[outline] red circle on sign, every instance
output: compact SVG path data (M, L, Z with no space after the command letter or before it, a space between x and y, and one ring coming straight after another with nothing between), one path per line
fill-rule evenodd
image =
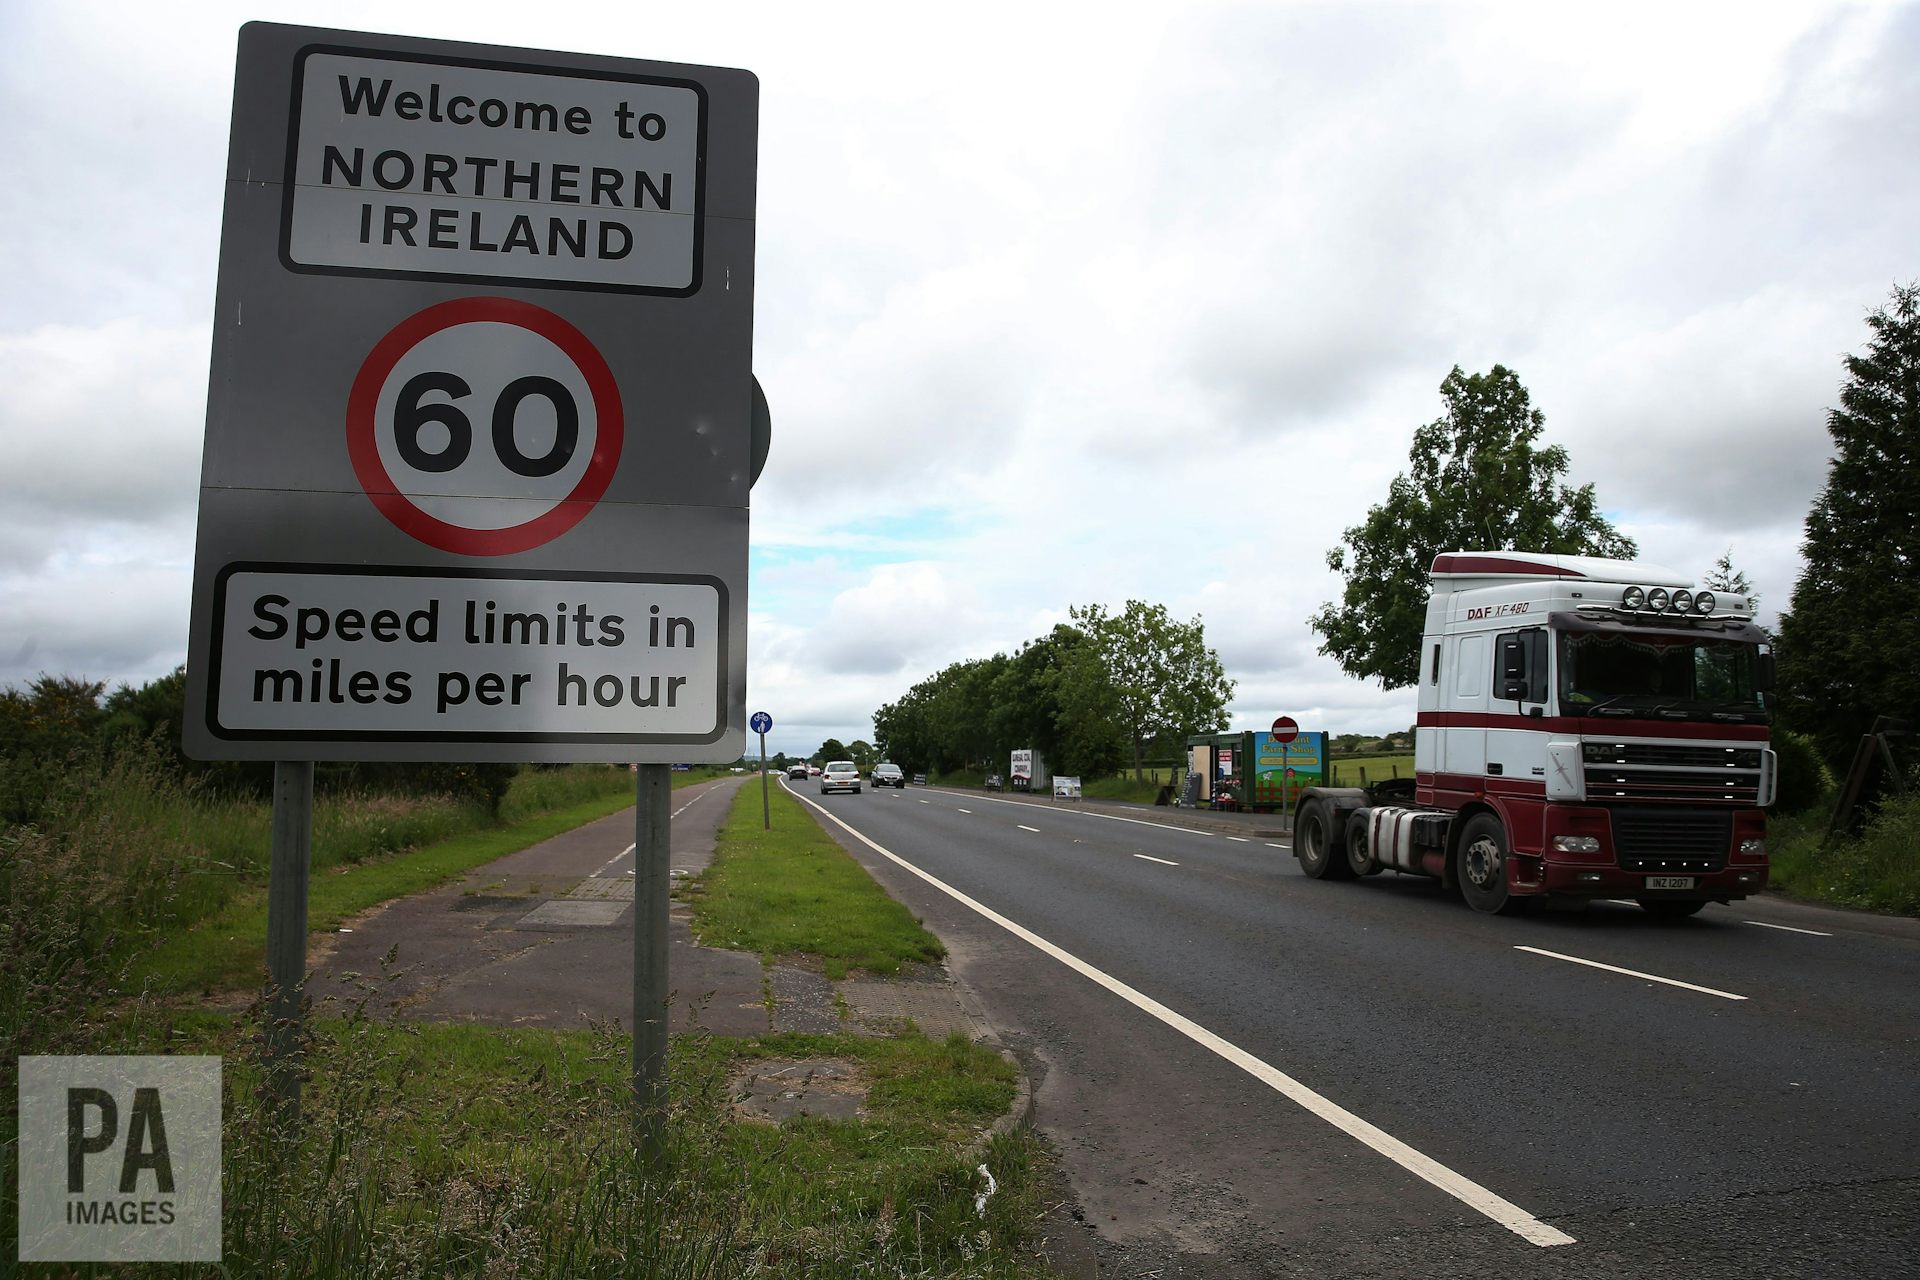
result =
M1281 716L1273 722L1271 734L1274 739L1283 744L1291 743L1298 737L1298 726L1296 721L1288 716Z
M358 480L375 506L399 529L425 544L456 554L490 556L513 554L535 548L565 533L584 518L607 489L621 456L625 421L617 384L608 365L584 334L560 316L536 305L502 297L471 297L436 304L405 319L380 339L363 363L350 392L346 419L348 452ZM510 325L533 332L559 348L583 375L593 399L595 418L594 447L586 469L572 491L551 508L521 524L495 529L475 529L449 523L420 508L398 489L381 458L375 433L377 408L382 389L397 364L416 345L445 329L478 321Z

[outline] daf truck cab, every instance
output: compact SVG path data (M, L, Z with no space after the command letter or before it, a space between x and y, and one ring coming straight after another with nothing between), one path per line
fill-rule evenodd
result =
M1344 879L1390 871L1439 878L1479 911L1506 913L1545 897L1631 899L1658 916L1681 916L1760 892L1768 881L1764 811L1774 795L1775 759L1767 744L1772 661L1749 599L1695 588L1691 578L1647 563L1506 551L1458 551L1436 556L1421 651L1414 779L1367 788L1309 788L1295 807L1295 856L1311 878Z

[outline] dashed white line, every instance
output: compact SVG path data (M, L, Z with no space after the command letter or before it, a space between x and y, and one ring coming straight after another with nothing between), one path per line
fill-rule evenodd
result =
M1600 962L1528 946L1515 946L1517 950L1646 980L1734 1001L1746 1001L1748 997L1657 975L1611 965Z
M1196 829L1185 828L1158 822L1130 818L1118 815L1067 809L1050 808L1050 812L1061 813L1077 812L1077 816L1087 816L1107 820L1151 827L1157 829L1211 838L1215 833ZM1011 800L990 796L970 796L974 800L1024 807L1043 807L1030 802ZM965 794L957 792L943 792L956 795Z
M636 844L630 842L620 853L616 855L600 868L591 878L597 878L623 858L635 850ZM671 813L670 818L677 818L707 793L703 790L685 804ZM630 871L626 874L634 874Z
M1168 866L1177 866L1181 865L1180 863L1143 854L1135 853L1134 857Z
M927 804L931 803L927 800L923 799L919 799L918 803Z
M1197 1043L1416 1176L1531 1243L1543 1248L1574 1243L1574 1238L1410 1146L1202 1026L1091 965L898 856L811 799L801 799L872 850L968 908Z
M1832 933L1818 931L1758 921L1749 920L1744 923L1756 926L1808 935L1822 937L1833 937Z
M1249 838L1243 837L1227 836L1226 839L1236 842L1251 842Z
M1019 828L1019 829L1035 833L1039 833L1039 829L1024 825L1025 824L1016 824Z
M1290 846L1274 842L1266 842L1267 847L1278 848L1289 848Z
M956 806L957 812L968 814L972 814L972 810Z

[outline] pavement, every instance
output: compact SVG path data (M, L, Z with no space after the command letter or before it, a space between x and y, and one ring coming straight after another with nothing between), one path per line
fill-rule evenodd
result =
M634 936L633 875L634 814L630 808L488 864L441 888L384 904L340 929L329 947L318 947L310 989L315 1002L364 1000L373 1016L514 1026L571 1027L631 1021ZM990 1028L944 967L933 965L899 978L850 977L837 983L800 964L764 964L756 954L699 945L677 892L669 920L668 967L673 1031L744 1037L791 1031L890 1035L910 1021L931 1039L958 1032L972 1039L991 1040ZM713 856L717 831L739 787L751 779L727 778L675 791L670 854L671 873L676 883L705 869Z

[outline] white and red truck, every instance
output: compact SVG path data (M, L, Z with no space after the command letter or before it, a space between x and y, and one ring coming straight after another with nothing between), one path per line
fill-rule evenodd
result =
M1455 551L1436 556L1421 651L1414 777L1364 788L1309 787L1295 808L1294 852L1307 876L1341 880L1386 871L1437 877L1479 911L1506 913L1545 897L1632 899L1657 916L1683 916L1760 892L1768 881L1765 810L1774 795L1776 768L1768 737L1772 659L1748 598L1694 588L1692 578L1641 562L1505 551Z

